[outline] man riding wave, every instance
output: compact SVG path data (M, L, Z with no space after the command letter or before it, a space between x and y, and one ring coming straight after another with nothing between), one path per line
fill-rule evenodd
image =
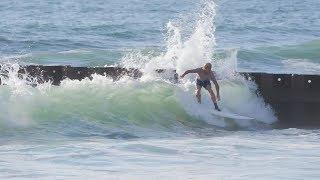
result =
M198 75L196 82L196 88L197 86L196 95L199 104L200 102L201 104L201 89L202 87L206 89L209 93L211 97L211 99L217 111L221 111L218 106L217 101L221 100L220 99L219 86L217 82L214 74L212 70L211 71L212 67L211 63L206 63L204 66L204 67L194 69L185 71L185 72L179 77L184 78L184 76L190 73L197 73ZM218 96L216 96L211 87L210 79L214 84L216 89L217 95Z

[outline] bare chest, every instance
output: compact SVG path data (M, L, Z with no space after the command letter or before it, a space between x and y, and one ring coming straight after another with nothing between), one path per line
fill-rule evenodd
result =
M211 75L211 74L204 71L200 71L199 73L198 71L198 78L201 80L206 80L210 79Z

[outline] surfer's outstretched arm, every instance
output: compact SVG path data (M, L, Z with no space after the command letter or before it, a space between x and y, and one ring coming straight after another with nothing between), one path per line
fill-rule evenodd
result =
M219 86L219 85L213 73L212 72L211 79L215 86L217 94L217 100L220 100Z
M185 71L180 77L182 78L186 75L190 73L198 73L199 72L199 68L195 69L193 69Z

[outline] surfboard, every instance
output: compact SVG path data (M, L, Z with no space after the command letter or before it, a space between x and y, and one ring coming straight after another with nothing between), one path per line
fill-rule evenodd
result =
M217 111L215 110L210 112L212 113L210 114L221 117L234 119L245 120L252 120L255 118L240 115L235 113L229 112L225 110Z

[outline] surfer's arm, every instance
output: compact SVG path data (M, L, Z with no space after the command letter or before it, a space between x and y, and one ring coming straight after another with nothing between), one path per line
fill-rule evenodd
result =
M188 70L183 73L180 77L182 78L186 75L190 73L198 73L199 69L191 69L193 70Z
M213 73L212 72L211 79L215 86L217 94L217 100L221 100L220 99L219 84L218 83Z

